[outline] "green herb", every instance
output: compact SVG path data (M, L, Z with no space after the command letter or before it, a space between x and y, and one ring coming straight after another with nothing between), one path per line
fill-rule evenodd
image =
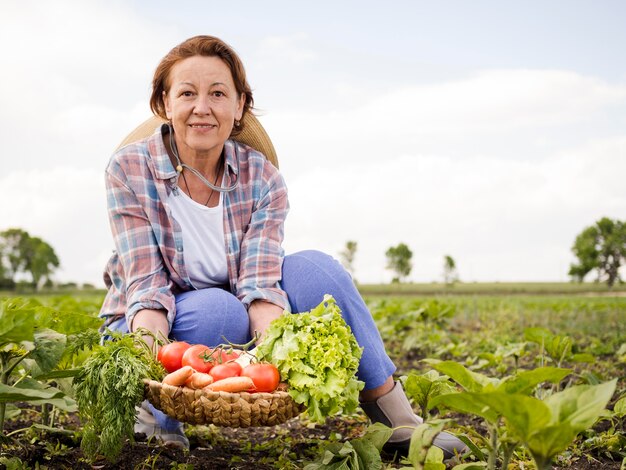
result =
M310 463L304 467L304 470L336 470L340 469L353 470L382 470L383 464L380 455L380 451L391 435L393 431L379 422L369 426L364 436L344 443L331 443L325 446L323 454L319 457L317 461Z
M81 445L86 455L91 459L99 452L112 462L118 456L122 448L124 436L132 439L136 413L135 407L141 403L144 397L144 388L143 379L148 378L159 380L163 375L163 369L154 359L149 347L138 336L113 333L113 339L94 350L93 354L86 360L74 381L78 406L85 424L83 439Z
M327 295L319 305L310 311L297 314L286 313L271 323L266 332L266 336L258 348L258 356L276 365L282 377L289 385L289 393L296 402L304 404L311 419L317 422L323 422L326 417L343 411L348 412L354 411L358 405L358 395L364 384L355 377L362 352L348 325L344 321L333 297Z

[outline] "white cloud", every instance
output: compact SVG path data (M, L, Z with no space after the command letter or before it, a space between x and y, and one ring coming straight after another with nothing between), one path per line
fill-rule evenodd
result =
M36 169L24 171L11 171L0 179L0 200L5 201L0 212L2 228L19 227L49 243L55 250L61 262L61 268L55 278L64 281L90 282L101 285L102 272L107 258L110 254L113 246L107 219L104 180L104 171L80 170L70 167L58 167L51 170L42 171Z
M478 157L456 160L444 156L406 155L352 170L348 164L337 164L332 172L314 169L290 182L292 209L287 226L287 252L316 246L336 255L348 239L359 242L356 267L358 279L365 282L389 281L391 275L382 271L385 249L400 242L407 243L414 252L415 266L412 278L419 281L440 280L445 253L456 258L463 280L565 280L571 257L569 250L576 235L604 215L621 219L626 211L626 192L618 176L626 173L625 138L592 143L584 149L556 155L536 164L511 160Z
M147 103L152 72L159 59L174 43L168 33L137 17L135 13L121 3L66 1L55 2L9 2L3 5L0 17L0 52L3 58L3 72L0 76L0 100L5 111L0 116L0 127L4 137L4 151L15 158L15 166L24 169L34 166L52 168L59 159L85 168L94 156L106 159L112 149L133 126L150 115Z
M266 118L270 135L275 136L283 170L290 185L293 211L288 226L288 248L297 249L318 245L336 254L347 239L359 240L361 261L357 261L357 277L364 281L381 281L389 278L381 270L386 248L403 240L416 251L415 280L428 281L439 277L444 253L458 257L462 275L479 280L531 279L564 280L572 257L569 250L576 233L602 216L621 218L626 211L626 189L622 182L626 169L626 136L621 128L611 137L600 137L612 128L597 130L599 124L621 115L626 104L626 87L571 73L523 70L519 71L487 71L465 81L393 91L356 107L311 115L277 114ZM393 123L376 119L384 115L404 116ZM377 121L372 125L362 124L370 120Z
M581 76L571 72L544 70L497 70L482 72L466 79L432 85L415 86L378 93L372 90L370 100L339 108L330 107L324 111L297 110L289 109L268 113L264 120L285 157L305 161L318 160L326 166L332 165L340 154L342 159L369 165L379 159L412 151L462 156L491 154L504 158L513 155L528 158L534 153L542 152L555 139L562 140L564 132L570 142L577 139L578 126L583 127L605 119L613 113L623 113L626 106L626 86L608 84L596 78Z
M315 61L318 57L317 53L308 45L309 37L306 33L296 33L291 35L279 36L274 35L266 37L260 41L256 51L258 64L264 67L271 67L280 62L281 68L288 64L297 64L299 65Z

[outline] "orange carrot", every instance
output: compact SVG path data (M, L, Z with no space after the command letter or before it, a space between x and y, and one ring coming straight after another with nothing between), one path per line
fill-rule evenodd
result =
M185 382L185 386L194 389L201 389L213 383L213 377L206 373L194 372Z
M206 389L214 391L237 392L248 391L254 388L254 384L251 378L245 377L235 376L237 377L230 377L217 381L206 387Z
M189 366L184 366L177 370L166 375L162 382L169 385L178 386L184 385L186 380L194 373L194 369Z

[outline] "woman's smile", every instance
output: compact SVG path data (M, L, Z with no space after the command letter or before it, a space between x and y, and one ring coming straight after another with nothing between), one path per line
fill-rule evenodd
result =
M215 165L222 151L225 141L230 137L235 121L241 120L245 96L237 92L230 69L220 58L212 56L193 56L179 62L172 68L169 81L171 86L163 96L167 115L173 125L176 144L182 161L198 168L208 165Z

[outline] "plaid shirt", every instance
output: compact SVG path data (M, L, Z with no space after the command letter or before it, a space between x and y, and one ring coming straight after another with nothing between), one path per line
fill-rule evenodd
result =
M184 264L181 226L172 218L166 197L177 188L178 175L171 162L164 144L160 128L153 135L139 142L125 146L113 155L106 170L107 207L116 248L105 269L104 280L108 290L99 316L106 318L105 325L125 315L129 324L140 309L165 309L171 327L175 314L175 294L193 289ZM225 143L225 187L239 182L233 191L223 193L224 215L224 229L230 291L247 307L253 300L262 299L289 310L288 298L279 285L284 253L282 247L285 220L288 210L287 188L280 173L262 154L243 144L230 140Z

